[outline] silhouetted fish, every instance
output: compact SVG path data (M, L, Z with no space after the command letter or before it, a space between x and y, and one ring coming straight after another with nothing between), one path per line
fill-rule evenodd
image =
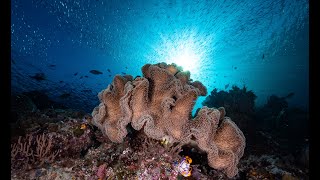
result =
M46 80L46 77L44 73L37 73L33 76L28 76L38 81Z
M97 75L102 74L103 74L103 73L97 70L90 70L90 73Z
M290 98L294 96L294 93L292 92L290 93L286 96L283 98Z
M111 75L108 76L111 77Z
M64 99L70 97L72 95L69 93L63 93L65 94L61 94L59 97L59 98Z
M225 87L226 90L229 86L229 84L226 84Z
M88 76L83 76L86 78L88 78Z
M75 76L79 73L77 72L73 74L75 75L73 76Z
M50 67L56 67L56 65L52 64L50 65L48 66Z
M65 81L60 80L59 83L63 83Z
M237 67L234 67L234 69L237 69Z
M124 75L126 75L126 73L124 72L120 72Z
M262 59L264 59L265 55L263 53Z
M107 69L108 72L111 73L110 69Z

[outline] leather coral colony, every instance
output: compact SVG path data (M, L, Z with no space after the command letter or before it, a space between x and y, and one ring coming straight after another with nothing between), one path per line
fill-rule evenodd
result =
M196 143L198 147L208 154L208 164L213 168L221 170L229 177L235 176L238 172L237 165L244 152L245 144L245 138L242 132L230 118L224 117L225 113L224 108L209 108L205 106L201 108L193 120L191 114L193 107L198 96L204 96L208 93L202 82L196 81L192 82L189 71L183 71L174 64L159 63L154 65L147 64L142 67L143 77L134 78L128 75L124 76L116 75L113 81L106 89L101 91L98 96L101 103L92 111L93 122L112 142L121 142L127 134L126 126L130 123L134 129L139 130L143 129L146 135L154 139L160 140L165 139L172 143L177 142L181 144Z

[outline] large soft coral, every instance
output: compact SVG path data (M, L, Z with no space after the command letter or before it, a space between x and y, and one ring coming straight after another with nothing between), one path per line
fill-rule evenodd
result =
M174 66L167 66L166 64L152 65L147 64L142 69L144 77L135 79L133 83L134 84L133 95L131 99L131 106L133 110L132 122L131 123L133 128L140 130L146 123L144 130L148 136L159 140L166 137L174 141L180 140L182 131L182 125L186 123L191 117L191 112L198 95L206 93L205 87L201 84L203 88L200 89L205 92L200 92L200 90L190 85L188 76L184 76L182 72L177 72L172 70ZM180 76L176 77L173 72ZM180 77L183 81L179 80ZM170 67L171 71L168 70Z
M126 125L130 124L131 118L131 114L132 114L131 110L129 106L129 102L133 88L131 84L132 76L115 76L113 83L108 86L107 89L101 91L98 96L101 102L98 107L95 108L92 113L93 119L93 123L100 129L101 129L104 134L107 135L110 140L114 142L121 142L127 134Z
M223 170L228 177L234 177L238 172L237 163L238 165L239 159L243 156L245 145L245 138L242 132L236 125L229 117L224 117L225 113L225 109L221 107L217 109L205 107L201 108L194 120L188 121L184 126L183 139L181 139L182 143L185 144L193 142L203 151L207 152L208 156L208 165L216 169Z
M137 130L143 129L146 135L154 139L160 140L164 138L171 142L179 142L181 147L181 145L193 142L197 144L200 149L207 152L209 165L214 168L222 170L226 173L228 177L232 177L236 175L238 171L237 166L239 159L242 157L245 146L245 137L239 128L228 117L224 117L225 113L224 108L212 108L204 107L200 109L196 117L193 120L191 113L196 100L198 96L204 96L208 93L204 85L198 81L193 82L190 78L190 72L182 70L174 64L168 65L164 63L160 63L155 65L147 64L142 67L143 77L138 77L133 80L131 76L116 76L112 84L105 90L99 93L100 105L93 110L93 121L96 126L100 128L109 139L114 142L121 142L127 134L126 126L131 122L132 127Z

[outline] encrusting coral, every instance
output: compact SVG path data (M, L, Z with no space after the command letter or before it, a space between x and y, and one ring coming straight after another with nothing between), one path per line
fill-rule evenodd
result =
M209 108L205 106L201 108L194 119L192 119L192 110L198 96L205 96L207 93L206 87L199 81L192 82L190 78L190 72L185 71L173 64L160 63L155 65L147 64L142 67L143 77L137 77L134 79L130 75L123 76L117 75L109 86L98 94L101 103L92 111L93 122L111 141L120 143L128 133L126 127L129 123L136 130L143 130L147 136L153 139L160 140L165 139L171 143L177 142L180 146L192 142L208 154L208 163L211 167L222 171L229 177L235 176L238 172L237 165L244 152L245 144L245 138L242 132L230 118L224 117L225 113L224 108Z

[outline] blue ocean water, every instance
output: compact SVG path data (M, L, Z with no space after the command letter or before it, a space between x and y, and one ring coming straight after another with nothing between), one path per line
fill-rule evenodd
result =
M219 90L228 90L234 85L241 87L245 85L257 95L256 105L264 105L272 93L281 97L293 92L294 96L288 100L290 106L309 107L309 6L307 0L248 0L234 1L212 0L166 0L162 1L122 0L82 0L78 1L64 0L11 0L11 61L12 93L18 93L36 90L44 93L54 100L74 109L80 109L90 113L95 106L99 104L97 93L106 88L116 74L129 74L133 76L141 75L141 68L145 63L173 62L190 71L192 79L201 81L208 89L209 94L215 87ZM205 97L200 97L197 102L195 109L202 106L201 103ZM92 69L102 73L89 73Z

